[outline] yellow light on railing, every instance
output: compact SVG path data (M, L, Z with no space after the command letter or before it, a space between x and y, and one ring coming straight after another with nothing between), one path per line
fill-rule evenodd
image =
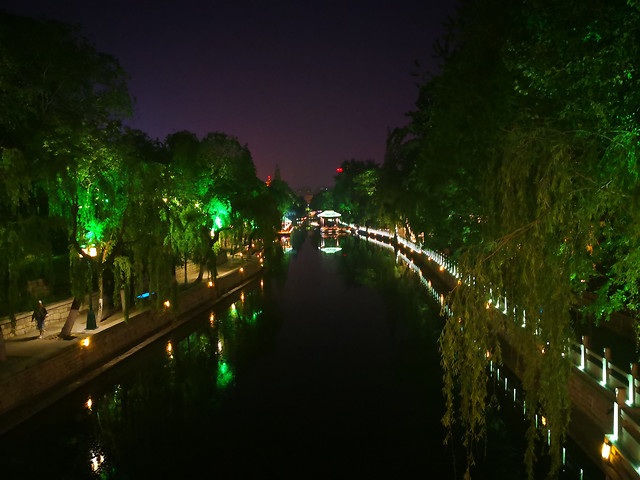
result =
M168 308L171 306L170 300L166 300L164 303L164 306Z
M601 454L603 459L608 461L611 453L611 445L606 441L605 441L602 446Z
M81 345L84 347L88 347L90 345L90 341L89 337L86 337L86 338L82 340Z

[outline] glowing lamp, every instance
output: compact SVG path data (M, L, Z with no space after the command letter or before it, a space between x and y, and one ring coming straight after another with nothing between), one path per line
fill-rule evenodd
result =
M241 293L241 297L240 297L242 302L244 302L245 298L244 293Z
M208 287L210 288L214 286L213 280L212 282L211 279L208 283Z
M88 410L91 410L92 406L92 401L91 397L89 397L86 402L85 405Z
M264 285L264 283L262 279L260 282L261 289Z
M90 344L90 340L88 336L87 338L83 339L81 343L82 346L84 347L88 347Z
M97 250L95 246L93 246L86 248L82 248L82 252L83 252L91 257L96 257L97 255Z
M169 355L172 351L172 344L170 340L167 344L166 349L167 353L169 353Z
M215 316L212 312L209 319L212 327L213 325L215 320Z
M169 306L170 308L171 304L169 300L167 300L163 303L164 305L164 306L168 308Z
M609 441L605 441L602 446L601 454L603 459L608 461L611 453L611 445L607 442Z
M341 173L343 172L343 168L339 167L337 169L336 167L336 171L337 173Z
M239 273L243 273L244 271L243 267L240 267L239 271L241 272Z
M441 272L444 271L444 267L442 264L439 268L439 269Z
M546 426L547 420L546 422L546 417L542 416L541 418L541 422L543 426Z

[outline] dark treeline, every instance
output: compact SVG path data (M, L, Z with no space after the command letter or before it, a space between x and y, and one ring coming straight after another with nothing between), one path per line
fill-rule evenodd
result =
M499 337L506 334L528 360L522 383L526 388L531 440L535 437L534 414L543 413L550 427L553 474L559 463L559 454L569 417L568 378L571 369L565 356L572 336L570 309L579 307L588 294L587 314L604 321L613 311L635 315L639 307L640 265L640 191L638 158L640 87L640 3L633 1L553 1L463 0L435 52L441 63L441 74L422 78L415 111L409 113L410 123L388 135L386 159L381 167L371 162L345 161L333 191L316 200L344 213L347 220L374 226L402 229L424 244L453 255L472 284L463 283L449 296L454 315L448 319L440 340L448 411L443 421L449 427L457 420L466 426L465 442L470 445L485 438L484 414L488 404L485 370L489 359L500 361ZM508 297L508 316L486 308L491 296ZM535 458L533 447L524 460L530 471Z
M215 273L216 258L222 247L232 250L259 240L270 246L283 214L299 200L284 181L278 180L269 187L258 179L250 152L237 138L223 133L211 133L200 139L186 130L171 135L163 142L152 140L143 132L123 127L122 122L132 112L132 101L126 87L127 76L114 57L96 51L83 37L79 28L62 23L17 16L0 11L0 199L0 314L9 315L32 307L34 298L27 282L42 277L48 285L45 301L70 296L81 298L95 287L103 299L107 282L116 291L123 287L128 305L132 294L153 291L157 302L176 296L175 270L190 260Z

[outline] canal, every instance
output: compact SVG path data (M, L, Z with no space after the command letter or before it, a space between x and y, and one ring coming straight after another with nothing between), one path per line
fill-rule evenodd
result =
M437 340L442 323L435 303L431 303L410 271L397 267L394 256L360 240L345 237L328 249L317 235L300 231L292 239L293 248L283 255L283 264L233 297L130 358L97 379L0 438L0 467L3 479L42 478L52 479L241 478L460 478L464 472L465 455L461 445L443 446L444 431L440 421L444 410ZM489 439L472 478L527 478L523 470L524 426L518 409L505 402L502 409L489 412ZM603 476L576 451L561 478L593 478Z

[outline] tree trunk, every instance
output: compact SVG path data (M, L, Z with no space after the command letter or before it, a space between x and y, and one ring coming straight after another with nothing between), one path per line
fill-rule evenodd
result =
M202 281L205 269L206 269L206 265L200 265L199 273L195 281L195 283L198 283Z
M101 268L98 278L98 293L99 291L98 300L98 311L96 315L96 323L102 322L104 313L103 311L104 303L104 285L103 272Z
M67 318L59 336L63 338L67 338L71 336L71 333L76 319L78 315L80 306L80 302L75 298L74 298Z
M1 362L5 361L7 357L6 352L6 347L1 327L0 330L0 362Z
M184 281L185 285L188 284L188 280L187 267L188 265L187 258L185 255L184 264Z

